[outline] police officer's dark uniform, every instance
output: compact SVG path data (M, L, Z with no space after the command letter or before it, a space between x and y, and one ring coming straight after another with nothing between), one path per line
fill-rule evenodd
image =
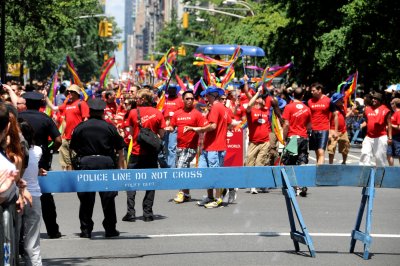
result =
M58 150L61 144L61 135L56 125L52 119L44 113L40 112L39 109L43 103L43 94L36 92L27 92L21 96L26 100L27 110L19 113L19 117L24 119L31 125L34 130L35 135L34 136L35 145L42 147L43 154L39 162L39 168L42 168L46 170L50 170L53 157L53 152ZM59 227L56 221L57 215L54 199L51 193L44 193L40 196L42 208L42 215L49 238L57 238L61 237L61 233L59 231ZM53 143L49 148L49 136Z
M112 169L124 167L123 149L125 144L122 138L114 126L104 121L102 118L106 104L102 99L90 99L88 103L90 110L90 119L81 123L75 128L71 139L70 148L77 153L78 163L73 160L73 166L78 169L85 170ZM81 232L80 237L85 238L90 238L93 226L92 216L96 193L94 192L78 192L78 197L80 201L79 220L80 218ZM115 198L118 194L117 190L112 192L99 192L100 196L104 215L103 226L105 230L105 237L119 236L119 233L116 229L116 221ZM117 164L117 152L119 160Z

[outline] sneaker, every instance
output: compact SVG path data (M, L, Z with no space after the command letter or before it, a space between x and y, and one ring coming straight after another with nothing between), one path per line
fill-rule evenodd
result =
M174 199L173 199L175 203L180 203L187 202L191 200L191 196L186 194L183 192L178 192L178 193Z
M301 190L302 191L298 194L302 197L306 197L307 195L307 189L308 191L307 187L302 187Z
M237 198L237 194L236 189L231 189L233 190L229 190L228 195L228 202L229 204L233 203L236 199Z
M261 188L261 192L264 193L269 193L269 188Z
M216 208L222 205L222 201L223 202L221 198L220 198L218 199L217 199L214 201L208 203L203 206L206 208Z
M258 190L257 192L256 188L251 188L250 191L251 194L258 194Z
M204 197L202 201L198 201L197 204L199 206L204 206L209 203L214 201L215 200L207 197L207 196L205 197Z

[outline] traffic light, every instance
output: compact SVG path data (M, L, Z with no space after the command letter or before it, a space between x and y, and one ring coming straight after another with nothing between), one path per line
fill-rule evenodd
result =
M100 20L98 34L100 37L106 37L106 33L107 21L102 20L101 22Z
M189 14L188 12L184 12L182 18L182 25L184 29L187 29L189 26Z
M186 56L186 50L184 46L182 45L183 46L179 46L178 49L178 55L182 56Z
M113 26L111 22L107 22L106 33L106 37L111 37L113 34Z
M109 59L109 55L108 54L104 54L104 58L103 56L104 61L107 61Z

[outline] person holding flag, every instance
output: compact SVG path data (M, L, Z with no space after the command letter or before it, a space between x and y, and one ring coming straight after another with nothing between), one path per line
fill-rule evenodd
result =
M342 164L346 164L347 156L349 152L350 148L350 143L347 132L346 123L346 115L344 105L344 100L343 102L344 95L340 93L334 93L331 98L332 108L333 114L330 119L330 131L328 143L329 164L333 164L334 156L336 150L336 146L339 145L339 151L342 155L343 161L342 159Z
M60 111L64 118L65 128L62 137L62 144L59 151L60 153L60 164L64 170L72 170L71 153L69 146L73 130L80 122L85 121L89 118L89 107L86 102L81 100L80 97L81 88L77 84L72 84L67 90L68 100L59 106L54 106L46 97L47 104L50 105L53 111Z
M269 121L270 109L265 106L266 99L269 94L262 94L263 90L262 86L260 86L257 91L255 95L251 98L247 106L246 111L246 116L248 125L249 133L249 145L247 151L247 155L246 166L264 166L268 165L267 158L268 160L269 141L269 137L271 130L271 126ZM258 194L256 188L251 188L250 193L254 194Z

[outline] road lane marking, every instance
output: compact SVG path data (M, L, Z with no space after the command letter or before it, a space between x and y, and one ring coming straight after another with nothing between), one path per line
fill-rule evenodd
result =
M150 235L142 234L133 234L121 233L120 237L115 237L114 240L119 238L124 239L129 238L142 239L161 238L184 237L201 237L224 236L258 236L269 237L290 236L290 233L286 232L254 232L252 233L241 232L237 233L190 233L168 234L148 234ZM310 233L311 236L318 237L349 237L352 235L349 233ZM400 234L371 234L371 237L378 238L400 238ZM59 239L65 240L69 240L82 239L78 236L68 237L69 236L64 236ZM92 238L104 238L104 235L94 236L92 234ZM41 241L58 241L55 239L41 239Z

